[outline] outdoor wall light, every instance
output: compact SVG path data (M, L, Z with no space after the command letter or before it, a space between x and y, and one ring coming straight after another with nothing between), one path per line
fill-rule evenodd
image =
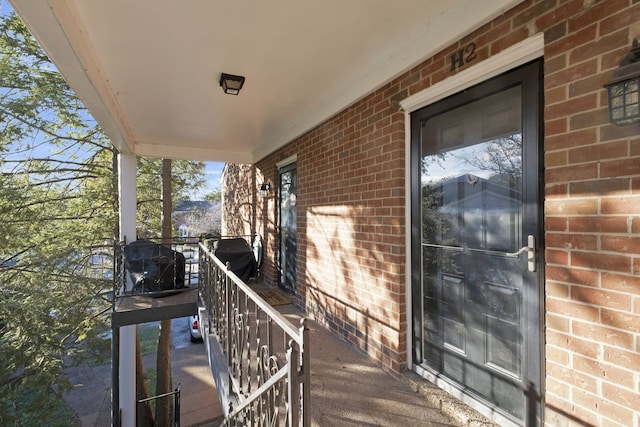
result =
M241 76L222 73L220 79L220 85L223 89L226 94L234 95L238 95L245 81L245 77Z
M259 194L261 198L267 198L269 194L271 188L271 184L268 180L261 185L261 186L259 190Z
M610 122L620 125L626 125L640 122L640 50L638 46L638 40L634 38L630 53L622 59L618 68L609 82L605 84L608 92Z

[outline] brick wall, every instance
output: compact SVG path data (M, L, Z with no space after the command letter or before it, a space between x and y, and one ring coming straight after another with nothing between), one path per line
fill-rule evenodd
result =
M402 333L406 319L404 287L404 152L404 117L397 107L389 105L389 99L399 93L396 83L366 98L307 134L283 150L257 163L258 173L277 184L277 162L293 154L297 155L298 179L298 234L297 290L301 303L314 315L344 337L383 362L388 368L398 371L406 360L406 344ZM274 222L278 212L269 203L266 211L258 205L258 216ZM265 269L265 276L276 277L275 271L269 274ZM276 247L274 233L269 240Z
M620 127L608 123L606 91L602 87L611 77L619 62L629 51L632 38L640 36L640 5L635 2L610 0L580 8L582 2L569 2L557 10L568 19L553 23L550 13L534 21L549 28L545 33L545 176L546 192L545 215L546 247L546 365L547 419L549 423L560 424L559 411L592 424L637 426L639 422L640 399L638 374L640 367L640 279L637 261L640 250L637 224L640 212L640 188L637 184L640 172L640 127L636 125Z
M256 195L254 187L255 177L255 168L250 165L241 165L227 164L225 167L221 184L222 201L221 224L221 232L223 236L251 236L255 233L256 225L255 210L253 207Z
M476 60L460 68L469 67L540 31L545 35L544 79L545 291L546 424L555 425L586 424L640 426L640 174L640 125L618 127L608 123L606 91L602 87L630 48L632 38L640 36L640 3L636 0L542 0L523 3L338 114L255 165L254 190L266 178L277 184L277 162L296 153L298 168L298 288L300 304L342 336L397 372L406 366L405 243L405 149L404 116L397 107L399 101L453 75L449 56L472 41L476 42ZM275 193L256 207L257 228L266 236L267 265L262 268L266 277L276 281Z

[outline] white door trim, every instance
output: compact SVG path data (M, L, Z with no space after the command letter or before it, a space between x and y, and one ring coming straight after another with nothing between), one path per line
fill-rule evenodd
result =
M297 153L293 155L288 157L276 163L276 166L278 170L282 169L283 167L296 162L297 160Z
M539 33L524 40L485 60L480 63L460 72L455 75L417 93L401 101L400 104L406 115L423 107L482 82L533 60L543 56L544 50L544 33Z
M435 102L522 65L544 56L544 33L538 33L475 65L470 67L447 79L437 83L401 101L400 106L404 110L405 126L405 233L406 250L405 271L406 282L405 289L407 313L406 319L407 367L413 370L420 368L412 360L412 308L411 221L411 113ZM468 404L491 418L493 414L488 414L486 407L447 386L446 382L439 381L438 385L445 388L448 392L462 399ZM507 422L506 418L500 416L500 421Z

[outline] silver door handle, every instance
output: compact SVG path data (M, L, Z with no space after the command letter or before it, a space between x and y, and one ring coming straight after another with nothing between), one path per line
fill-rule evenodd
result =
M523 247L517 251L512 253L505 253L504 255L508 257L517 258L522 254L526 252L529 252L530 250L529 246L525 246Z
M504 254L508 257L517 258L522 254L526 252L528 253L527 259L528 263L528 271L535 272L537 268L536 263L536 241L535 236L529 234L528 239L528 245L523 247L519 250L515 252Z

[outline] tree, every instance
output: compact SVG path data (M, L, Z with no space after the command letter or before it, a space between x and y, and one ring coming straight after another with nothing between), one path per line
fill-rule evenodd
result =
M170 392L170 349L171 327L171 319L161 320L159 337L157 349L157 370L156 393L158 395L165 394ZM164 242L170 241L172 237L172 163L171 159L162 159L162 181L162 238ZM169 426L170 422L170 399L168 398L159 399L156 405L156 415L155 420L157 426Z
M102 314L109 306L107 297L112 281L95 268L92 259L114 240L117 208L112 164L115 152L97 125L16 16L12 14L0 17L0 145L0 299L0 425L29 424L30 420L49 419L48 406L40 400L26 408L18 397L26 387L36 388L45 400L54 383L61 394L67 385L59 375L65 359L76 356L86 338L96 333L107 320Z
M221 236L221 218L222 204L218 202L212 205L209 209L195 209L185 214L189 217L189 226L190 234L194 236Z
M220 202L221 200L221 190L217 189L208 193L204 196L204 200L212 202Z
M117 152L83 105L66 83L15 14L0 15L0 301L0 425L41 425L43 420L53 426L50 409L42 399L27 407L19 397L27 387L46 398L54 388L60 396L69 385L60 374L64 363L79 356L88 338L94 337L108 325L112 290L111 270L113 245L118 236ZM143 233L159 236L161 201L159 189L160 161L155 159L139 159L138 212ZM187 193L201 183L204 166L201 162L174 162L173 189L175 199L185 198Z
M137 173L137 232L139 238L157 238L161 237L162 221L162 159L152 158L138 158ZM172 187L171 193L172 201L178 202L189 199L189 194L204 185L204 163L184 160L172 160L171 165Z
M455 156L457 160L465 164L473 170L479 170L488 176L488 179L496 183L513 188L520 188L522 180L522 136L519 132L514 134L500 137L483 143L464 151L462 155Z

